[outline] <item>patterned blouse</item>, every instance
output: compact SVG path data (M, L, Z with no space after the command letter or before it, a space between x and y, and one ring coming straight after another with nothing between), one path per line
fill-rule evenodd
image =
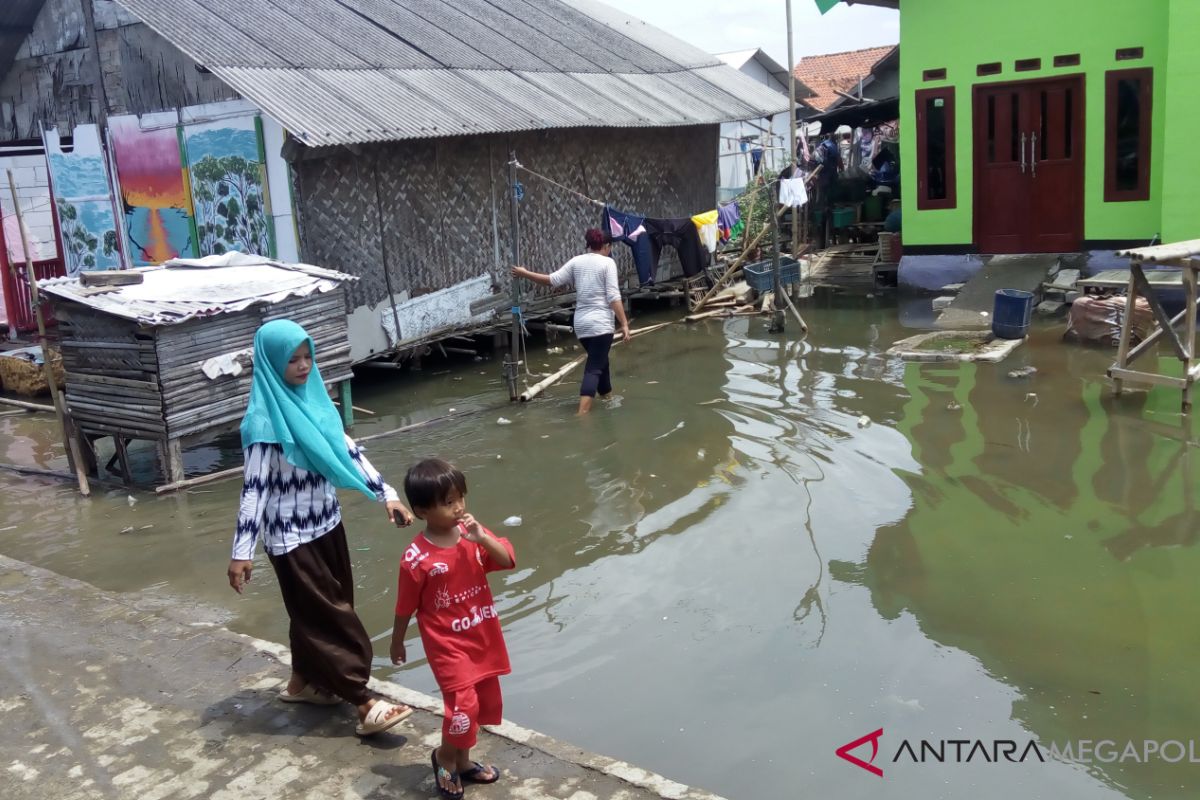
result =
M293 466L286 460L281 445L270 443L255 443L244 450L244 481L232 554L234 560L251 560L258 540L262 539L265 550L272 555L282 555L329 532L341 522L340 508L334 487L322 475ZM344 436L348 452L368 487L381 502L399 500L395 490L387 484L350 437Z

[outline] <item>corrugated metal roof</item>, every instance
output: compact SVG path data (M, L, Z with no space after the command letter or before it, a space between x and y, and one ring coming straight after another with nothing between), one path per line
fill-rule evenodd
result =
M116 287L99 292L82 286L78 278L56 278L39 281L39 290L54 298L81 304L105 313L147 325L174 325L191 319L239 311L257 304L275 304L288 298L332 291L342 282L356 280L353 276L310 265L285 263L238 253L195 260L175 260L158 267L139 269L144 276L142 283Z
M568 127L657 127L714 123L786 112L787 98L670 35L591 0L259 0L117 0L164 37L275 118L302 141L312 146Z

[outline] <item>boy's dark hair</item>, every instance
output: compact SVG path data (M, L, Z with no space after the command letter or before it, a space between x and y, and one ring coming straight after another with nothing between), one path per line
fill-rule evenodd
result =
M458 468L442 459L433 458L420 461L408 470L404 482L405 494L412 509L431 508L445 501L449 496L452 489L456 489L464 497L467 493L467 484L465 476Z

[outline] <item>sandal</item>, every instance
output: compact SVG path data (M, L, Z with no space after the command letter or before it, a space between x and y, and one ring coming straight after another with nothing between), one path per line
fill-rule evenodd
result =
M322 706L336 705L342 703L341 699L329 694L319 691L310 684L306 684L302 690L296 693L291 693L287 691L286 687L278 693L278 698L281 702L290 703L301 703Z
M472 768L460 773L460 777L462 781L478 784L491 784L496 782L500 779L502 772L499 768L493 765L484 765L478 762L473 762ZM481 778L480 775L491 770L491 778Z
M356 726L355 733L359 736L370 736L386 731L413 714L415 710L403 704L397 705L384 700L377 700L370 708L365 718Z
M434 775L435 786L440 796L448 800L462 800L465 792L460 788L456 791L443 787L443 780L455 785L462 786L460 773L452 772L438 764L436 747L431 753L431 759Z

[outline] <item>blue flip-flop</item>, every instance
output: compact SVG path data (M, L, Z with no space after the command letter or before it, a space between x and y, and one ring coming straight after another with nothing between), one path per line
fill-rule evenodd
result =
M497 782L502 775L502 771L497 767L493 765L484 766L482 763L472 761L473 765L471 769L461 772L459 776L462 781L478 784L491 784ZM489 770L495 771L493 777L486 779L477 778L477 776Z
M464 793L461 789L457 792L447 789L442 785L442 781L447 779L457 784L462 785L462 777L459 773L453 772L439 765L436 754L436 748L431 753L431 759L434 775L435 786L440 796L449 800L462 800Z

